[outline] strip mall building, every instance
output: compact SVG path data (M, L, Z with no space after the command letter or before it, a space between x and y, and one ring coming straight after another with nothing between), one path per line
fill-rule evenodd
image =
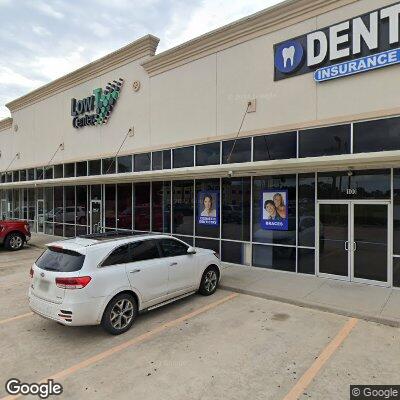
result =
M195 246L216 249L224 262L389 286L400 286L400 65L399 4L384 0L289 0L156 55L159 38L148 35L108 55L7 104L13 117L0 121L1 214L3 218L28 219L34 231L69 237L98 231L125 230L139 232L163 232L174 235Z

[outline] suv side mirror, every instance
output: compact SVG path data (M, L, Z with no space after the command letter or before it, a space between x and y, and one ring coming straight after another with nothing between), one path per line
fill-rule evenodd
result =
M187 251L187 254L196 254L196 250L195 248L190 246Z

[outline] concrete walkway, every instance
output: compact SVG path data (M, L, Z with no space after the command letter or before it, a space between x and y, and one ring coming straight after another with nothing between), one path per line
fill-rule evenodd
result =
M316 277L257 268L227 265L225 263L221 281L221 288L254 296L334 313L372 321L400 328L400 289L393 289L363 284L345 282L337 280L320 278ZM32 238L28 245L44 249L45 244L63 239L61 237L42 234L32 234Z
M334 313L376 322L400 328L400 289L392 289L369 285L303 275L250 267L225 265L221 281L221 288L254 296Z

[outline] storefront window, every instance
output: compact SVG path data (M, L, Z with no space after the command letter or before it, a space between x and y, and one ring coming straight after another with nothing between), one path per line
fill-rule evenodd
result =
M77 162L76 165L76 176L79 177L83 176L87 176L87 162L85 161L81 162Z
M400 287L400 257L394 257L393 260L393 286L396 287Z
M11 192L13 192L13 218L15 219L19 219L20 217L20 204L19 189L15 189Z
M120 229L132 230L132 183L125 183L123 184L117 184L117 228Z
M219 248L219 240L206 239L200 238L196 238L195 241L195 246L201 248L209 249L215 251L218 255L220 251Z
M12 172L10 171L6 173L6 182L10 183L11 181L12 183L13 177ZM33 171L35 171L34 169Z
M223 164L236 163L251 162L251 138L242 138L236 140L224 141L222 144L222 158Z
M298 273L311 274L315 274L315 250L313 249L309 249L299 248L298 251Z
M253 178L253 242L281 244L286 245L296 245L296 175L283 175L279 176L270 176Z
M215 143L210 143L196 146L196 166L216 165L220 164L220 157L221 145L219 141Z
M19 182L20 179L19 175L19 171L13 171L13 182Z
M68 224L75 224L75 187L73 186L66 186L64 189L65 202L64 207L64 222Z
M225 241L221 241L221 260L224 262L243 265L250 265L251 259L251 245L248 243L244 243Z
M44 177L44 172L43 167L39 167L35 169L35 172L36 180L42 180Z
M125 173L132 172L132 156L130 155L126 155L128 156L121 156L117 158L117 172L120 173Z
M136 172L145 171L149 171L151 168L151 153L143 153L141 154L135 154L134 157L134 171Z
M400 256L400 169L394 169L393 172L393 254ZM400 275L399 278L400 280Z
M68 164L64 164L64 177L67 178L75 177L75 163L66 163Z
M44 179L53 179L53 166L48 166L44 168Z
M63 164L59 164L54 166L54 178L56 179L63 178Z
M196 220L195 224L196 228L196 236L209 237L219 237L221 219L220 216L220 183L219 179L207 180L196 180L196 199L195 212Z
M400 117L390 118L364 122L354 123L353 134L353 145L354 153L371 152L396 150L400 150Z
M81 186L76 186L76 223L79 225L87 225L87 186L83 185L79 185Z
M27 172L28 177L28 181L32 181L35 180L35 171L32 167L31 169L28 169Z
M263 245L253 245L253 266L258 267L279 270L294 272L296 271L296 248L294 247L273 246Z
M193 246L194 244L194 238L192 237L181 236L177 235L172 235L175 237L178 239L179 239L188 244L189 246Z
M249 178L224 178L222 181L222 224L221 237L224 239L228 239L244 241L250 241L250 231L251 179Z
M108 228L115 228L116 226L116 185L114 184L109 184L111 185L106 185L104 186L105 190L105 199L104 204L105 208L104 212L105 220L105 227Z
M171 151L170 149L168 150L163 150L163 169L170 169L171 167Z
M288 132L286 133L272 134L261 136L254 137L254 142L253 146L254 148L253 161L260 161L281 159L285 159L296 158L297 154L297 132Z
M175 149L173 149L173 168L192 167L194 166L194 146L190 146L186 147L183 147Z
M194 189L193 180L188 180L184 181L174 181L172 185L173 216L173 233L181 235L193 235L193 203Z
M105 175L110 174L114 174L116 173L116 169L115 158L105 158L107 159L102 159L102 174Z
M26 170L24 169L22 170L20 170L20 181L26 181Z
M163 157L163 153L162 151L152 152L152 170L162 170L163 168L162 161Z
M32 221L35 220L36 211L35 200L35 189L31 188L29 188L28 191L28 219ZM61 190L61 200L62 198L62 188Z
M45 188L44 191L44 209L45 233L48 234L52 235L54 231L53 228L53 221L54 217L53 208L53 188Z
M171 198L171 182L152 182L152 231L157 232L170 233L170 220Z
M138 231L150 231L150 183L146 182L147 183L138 183L134 184L134 208L135 222L134 229Z
M298 228L298 245L301 246L314 247L315 243L315 174L300 174L298 177Z
M299 132L299 157L314 157L346 154L350 153L351 131L351 125L337 125L339 126L324 127L322 128L310 129Z
M318 173L318 199L390 199L390 170L361 170L359 171L346 171L334 172Z
M100 175L101 173L101 160L91 160L88 162L89 174L90 176L95 175Z

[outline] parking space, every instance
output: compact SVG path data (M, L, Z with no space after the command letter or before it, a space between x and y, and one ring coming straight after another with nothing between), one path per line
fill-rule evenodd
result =
M110 336L98 327L64 327L29 313L26 297L30 264L40 253L39 249L27 248L18 253L0 252L0 337L2 352L0 398L6 397L4 382L13 376L24 382L37 382L51 378L63 385L64 391L61 398L76 399L124 399L128 397L143 399L292 399L299 398L349 399L349 384L394 384L400 381L398 369L400 334L398 329L336 315L221 290L209 297L194 295L178 302L139 316L132 329L121 336Z

